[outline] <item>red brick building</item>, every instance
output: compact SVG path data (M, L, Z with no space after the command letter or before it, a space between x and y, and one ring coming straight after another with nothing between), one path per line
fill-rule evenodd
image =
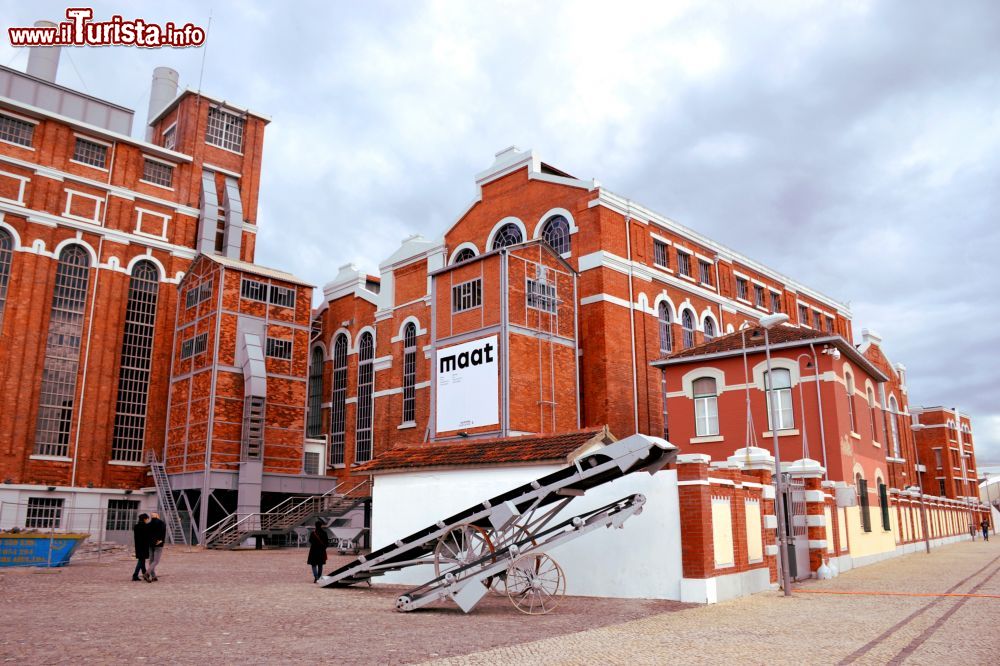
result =
M925 469L922 477L924 493L954 499L979 501L978 476L974 448L972 425L969 416L954 408L935 406L929 407L912 408L913 429L920 460Z

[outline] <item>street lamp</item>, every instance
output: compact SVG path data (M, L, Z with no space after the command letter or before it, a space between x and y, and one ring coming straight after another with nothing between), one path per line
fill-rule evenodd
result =
M925 544L926 553L930 555L930 538L928 530L928 525L922 479L922 471L923 465L920 461L918 453L916 456L915 467L918 478L918 489L920 493L922 528ZM918 431L923 430L926 426L919 423L913 423L911 426L911 431Z
M785 596L791 596L791 579L788 558L788 538L784 502L784 485L782 477L779 439L777 433L779 424L776 407L776 402L773 392L773 380L768 331L773 327L787 322L789 318L787 314L781 313L775 313L761 318L759 322L763 329L767 376L765 384L765 391L770 393L771 429L773 441L775 464L775 475L774 473L776 515L778 523L778 548L780 557L779 561L781 573L783 592Z

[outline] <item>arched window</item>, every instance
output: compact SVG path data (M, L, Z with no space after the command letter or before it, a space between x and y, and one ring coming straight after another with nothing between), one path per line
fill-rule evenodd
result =
M410 423L415 421L415 391L417 344L417 332L416 327L412 322L407 324L404 330L403 389L403 412L402 419L404 423Z
M355 463L371 461L372 455L373 386L374 382L374 338L370 332L365 332L359 340L357 394L357 411L355 435Z
M557 215L550 218L545 223L542 230L542 237L556 253L561 255L570 252L570 226L566 218L561 215Z
M475 251L470 248L464 248L457 252L453 259L452 263L453 265L461 263L469 260L475 257L476 255Z
M60 254L57 268L49 323L37 421L34 451L35 455L68 456L70 432L73 413L85 308L89 279L89 253L80 245L68 245Z
M856 421L854 407L854 398L855 388L853 376L849 371L845 375L845 387L849 419L850 431L856 433L857 431Z
M696 430L696 436L713 436L719 434L717 395L717 388L716 379L709 377L705 377L694 380L693 385L693 391L695 408Z
M336 337L333 346L331 416L329 457L329 466L344 465L344 449L346 425L347 369L348 343L347 336L343 332Z
M322 436L322 401L323 367L324 357L322 348L317 346L313 349L310 360L309 372L308 397L307 437L317 438Z
M513 245L523 242L523 236L519 227L513 223L507 223L498 230L493 240L491 249L494 250Z
M889 403L889 419L891 439L892 448L894 457L899 458L900 454L899 449L899 438L897 418L898 418L898 405L894 396L890 396Z
M771 429L775 429L772 421L777 420L777 430L794 429L794 421L791 396L791 382L789 369L773 369L774 379L773 388L771 385L769 373L764 372L765 385L767 392L768 421Z
M672 351L672 346L671 317L669 308L666 302L661 302L658 307L658 320L659 336L660 352L665 354Z
M0 228L0 333L2 333L2 328L6 297L12 263L13 243L12 235L5 229Z
M151 363L159 285L159 271L151 261L143 260L134 265L131 276L126 307L124 330L120 361L116 411L112 444L112 461L141 462L144 445Z
M706 318L704 325L704 338L705 342L711 341L716 335L716 329L715 325L714 320L710 318Z
M877 421L876 416L876 404L873 390L869 387L867 390L867 397L869 408L871 435L873 441L879 441L876 424Z
M695 319L693 313L689 310L685 310L682 315L683 343L683 347L686 349L694 346L695 342Z

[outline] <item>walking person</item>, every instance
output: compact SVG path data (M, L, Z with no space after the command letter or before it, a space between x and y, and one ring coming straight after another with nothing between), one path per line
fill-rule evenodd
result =
M134 552L137 563L132 577L132 581L144 580L147 582L152 582L146 569L145 562L149 555L149 528L148 530L149 516L144 513L139 515L137 523L133 526L134 548ZM138 577L140 572L142 573L142 578Z
M152 512L150 521L148 525L150 548L150 552L148 572L151 581L157 581L156 568L160 560L165 542L166 536L166 525L157 512Z
M309 537L309 551L307 562L311 566L314 579L314 584L322 575L322 570L323 566L327 561L327 549L329 546L329 540L322 520L317 519L314 530Z
M983 518L982 522L981 522L980 526L982 530L983 537L985 541L988 541L988 532L990 523L988 518Z

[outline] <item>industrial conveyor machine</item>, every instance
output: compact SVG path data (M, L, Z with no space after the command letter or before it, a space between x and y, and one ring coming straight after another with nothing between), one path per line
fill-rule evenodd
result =
M560 566L545 551L601 527L621 527L628 518L641 512L645 497L637 493L554 524L554 520L573 498L634 472L654 473L673 460L678 450L664 439L641 435L634 435L601 448L552 473L487 500L351 562L319 579L318 586L345 586L369 581L373 577L412 566L432 564L435 577L401 595L395 604L399 611L411 611L445 598L451 598L463 611L469 612L489 590L507 596L520 611L530 614L548 613L565 591L565 576Z

